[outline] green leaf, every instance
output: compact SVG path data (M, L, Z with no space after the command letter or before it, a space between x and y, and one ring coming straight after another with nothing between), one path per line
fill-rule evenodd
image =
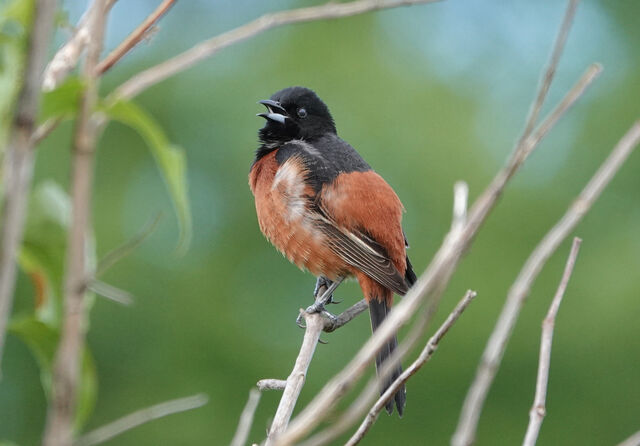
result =
M8 328L9 332L21 340L30 350L39 366L42 386L47 400L50 401L51 393L53 362L60 335L59 331L49 325L30 316L24 317L14 317L11 321ZM77 404L75 426L78 431L86 423L95 406L97 391L97 375L94 361L89 349L85 346L82 353L82 359L79 390L76 403Z
M86 84L82 79L76 76L70 76L63 83L53 90L43 94L39 120L41 123L52 118L60 118L65 119L74 116L77 112L81 96Z
M36 186L31 195L28 206L28 215L22 244L18 259L21 269L30 276L35 285L35 314L37 319L54 327L59 327L62 306L63 284L67 238L67 232L69 228L71 206L69 198L64 190L53 181L44 181Z
M76 417L74 425L78 433L89 419L94 409L97 398L98 383L95 362L87 345L83 351L81 371L81 384L77 401Z
M113 119L131 127L137 131L147 143L154 157L169 190L179 223L180 231L179 249L183 250L188 247L191 237L191 217L186 170L186 160L184 150L177 146L171 144L159 124L145 111L134 103L127 101L119 101L104 108L105 113Z

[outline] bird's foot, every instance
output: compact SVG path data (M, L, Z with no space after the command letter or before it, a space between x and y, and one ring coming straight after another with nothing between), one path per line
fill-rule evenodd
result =
M328 317L332 322L335 322L336 316L326 310L325 305L332 303L340 303L333 301L333 291L339 286L343 279L334 282L322 276L318 278L314 291L315 303L306 308L305 312L311 314L316 313L320 313L324 316ZM307 328L303 323L304 316L301 312L296 319L296 324L302 328ZM323 287L325 290L319 297L318 295Z
M317 279L313 294L313 295L316 300L318 299L320 292L323 287L327 289L331 287L334 282L331 280L323 276L321 276ZM328 296L325 304L338 304L343 301L338 301L333 299L333 293L331 292Z

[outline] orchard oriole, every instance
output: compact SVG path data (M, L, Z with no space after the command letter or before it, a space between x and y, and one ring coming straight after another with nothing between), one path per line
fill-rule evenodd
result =
M312 90L301 87L290 87L277 92L268 100L260 101L268 110L258 115L266 119L266 125L259 130L260 145L250 170L249 183L254 196L260 229L273 245L301 269L306 269L319 278L316 293L321 283L330 284L348 277L356 277L369 306L372 331L376 330L388 313L393 302L393 293L404 295L417 279L406 254L407 242L401 224L403 205L390 185L368 165L353 147L339 137L329 109ZM377 370L398 345L395 335L379 352L376 359ZM405 405L405 389L403 385L393 397L398 411L401 416ZM382 392L403 372L400 364L385 383ZM385 407L390 414L393 410L393 400Z

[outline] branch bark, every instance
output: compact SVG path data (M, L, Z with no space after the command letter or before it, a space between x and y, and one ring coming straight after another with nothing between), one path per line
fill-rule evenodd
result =
M103 74L108 70L138 44L143 40L155 23L163 17L173 5L176 0L164 0L127 38L103 60L97 65L96 70L98 76Z
M306 374L320 336L323 331L325 323L322 315L317 313L311 314L303 312L306 324L306 329L302 345L293 369L286 381L286 385L282 397L271 425L266 443L266 446L272 445L277 436L286 429L303 386L306 378Z
M542 325L542 330L539 365L538 369L536 389L533 406L530 411L530 420L523 444L523 446L535 446L543 419L546 414L546 397L551 357L551 350L556 316L574 267L582 240L575 236L572 246L561 281Z
M34 161L33 147L31 136L39 107L40 89L43 68L52 32L56 9L56 0L39 0L36 5L22 86L17 100L16 111L9 134L9 140L4 159L4 199L0 240L0 366L1 362L7 323L11 312L16 278L16 254L22 241L26 210L31 183Z
M116 99L123 98L128 99L137 95L146 89L166 79L187 69L227 47L243 41L274 28L290 24L347 17L373 11L434 2L439 0L357 0L344 3L337 3L331 2L323 5L277 12L266 14L248 23L202 42L178 55L135 75L116 89L112 95Z
M617 144L610 155L600 167L561 219L546 235L530 256L510 289L499 319L487 344L473 382L466 397L456 432L452 440L453 446L465 446L473 444L478 422L483 405L502 358L512 331L531 286L544 264L587 212L636 146L640 141L640 121L637 121Z
M91 212L91 198L97 128L93 113L98 97L98 79L95 75L95 68L99 60L103 42L106 17L106 0L96 0L93 5L90 19L88 51L83 73L87 81L87 86L83 95L75 130L72 157L73 161L72 182L72 218L67 251L67 262L65 276L65 291L63 324L60 342L56 353L53 370L52 397L47 416L47 421L43 444L47 446L70 446L72 442L80 363L80 355L85 341L86 319L84 298L86 290L86 244Z
M630 437L617 445L619 446L640 446L640 431L638 431Z
M51 60L46 66L42 82L42 90L47 91L55 89L68 75L77 65L80 58L89 41L91 21L91 13L97 1L102 0L94 0L79 20L75 31L71 37L56 53ZM117 0L107 0L105 4L105 14L108 14L110 10Z

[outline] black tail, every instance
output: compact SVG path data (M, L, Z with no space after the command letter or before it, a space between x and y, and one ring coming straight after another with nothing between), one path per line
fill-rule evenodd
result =
M371 321L372 331L375 331L386 317L390 309L386 302L387 301L379 302L375 297L369 301L369 309ZM406 392L405 387L403 384L394 395L394 400L390 400L386 406L386 410L390 415L393 411L394 401L400 416L402 416L404 410L406 399ZM380 374L380 366L391 354L397 346L397 337L394 335L382 349L378 353L376 359L376 370ZM402 368L400 363L384 383L380 391L381 395L386 391L395 380L402 372Z
M411 263L407 255L406 257L406 265L405 280L410 288L417 280L417 277L414 271Z

